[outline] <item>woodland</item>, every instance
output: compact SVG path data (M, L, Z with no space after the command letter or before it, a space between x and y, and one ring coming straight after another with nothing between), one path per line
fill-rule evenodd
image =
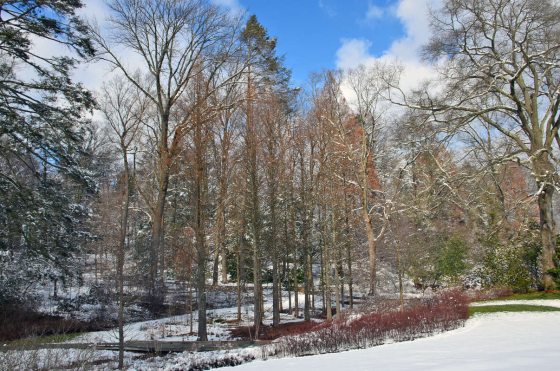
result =
M107 27L78 16L81 0L0 1L0 327L0 338L13 340L8 324L38 322L47 301L61 312L81 305L85 297L109 301L122 346L125 323L132 321L130 307L139 307L153 319L173 309L196 314L196 339L208 341L209 294L222 290L231 293L239 322L249 299L254 339L261 335L266 311L272 312L272 327L282 324L281 313L290 313L306 322L318 317L327 321L365 301L391 296L403 306L409 295L430 295L444 289L476 290L505 289L515 292L555 291L560 283L557 225L560 105L560 5L553 0L447 0L431 14L432 37L421 52L436 74L412 89L404 88L401 64L378 62L343 71L325 70L311 74L305 86L294 87L275 40L254 15L236 15L205 0L110 0ZM89 91L74 79L73 70L86 63L103 63L110 72L100 91ZM44 42L65 46L66 53L41 55L33 45ZM88 295L68 295L85 286Z

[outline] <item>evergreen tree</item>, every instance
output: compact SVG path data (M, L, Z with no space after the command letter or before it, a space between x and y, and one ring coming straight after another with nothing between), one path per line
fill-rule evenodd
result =
M253 248L254 308L254 315L255 336L257 336L262 319L263 300L262 296L262 261L264 257L264 245L268 246L273 268L273 302L274 324L279 324L280 290L278 275L278 255L276 249L276 241L278 237L276 229L276 182L277 139L270 135L266 144L267 159L266 170L268 177L268 202L265 206L261 200L261 167L259 161L261 152L259 133L265 125L270 129L276 125L270 123L266 124L266 111L274 105L282 104L288 101L288 83L290 75L288 70L282 66L282 59L276 55L276 39L269 37L266 30L253 14L248 20L241 36L241 41L245 44L248 62L247 77L245 150L245 165L248 182L247 210ZM266 231L265 214L269 217L270 230ZM281 113L275 120L281 120Z
M81 164L89 162L83 144L88 134L88 122L83 118L85 112L93 107L94 103L90 93L70 79L70 72L80 59L93 55L94 51L89 41L85 26L74 12L83 5L77 0L46 0L42 1L2 1L0 5L0 259L0 301L14 299L11 293L20 292L14 282L47 275L54 279L64 275L66 263L84 236L83 223L88 213L84 195L95 188L95 182ZM51 56L38 54L36 46L40 43L52 44L55 51L59 45L68 47L74 56ZM27 270L17 269L26 266Z

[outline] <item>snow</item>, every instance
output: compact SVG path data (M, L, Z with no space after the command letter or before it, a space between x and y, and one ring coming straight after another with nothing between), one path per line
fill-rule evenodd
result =
M178 315L153 320L131 323L124 326L125 341L136 340L181 341L197 341L198 314L195 310L193 314L193 322L192 326L194 333L190 333L190 314ZM234 340L230 333L232 327L253 325L253 304L242 305L241 323L234 322L237 317L237 307L230 307L207 310L208 326L207 324L208 340L213 341ZM84 342L91 343L114 342L118 341L118 328L110 329L111 330L91 332L78 336L70 341L80 343ZM272 289L264 288L265 308L263 323L269 326L272 322ZM282 323L294 322L303 320L281 312L280 317ZM288 299L284 298L283 304L286 309L288 306ZM315 305L321 306L321 300L317 297ZM303 294L299 294L299 298L301 305L303 302Z
M190 328L189 319L189 315L179 315L160 319L133 323L124 326L124 331L125 341L136 340L184 341L194 341L198 338L196 334L189 334ZM118 332L116 328L111 330L92 332L81 335L73 339L72 342L92 342L96 343L105 342L116 342L118 339ZM231 340L227 323L220 323L208 324L208 340L214 341L221 340ZM220 318L225 320L230 319L234 316L232 308L223 308L225 309L209 310L208 315L216 319ZM196 315L193 322L193 330L196 331L198 325Z
M392 343L366 349L304 357L260 360L236 366L240 370L265 370L269 371L304 370L338 371L343 370L501 370L556 369L560 361L560 354L556 345L560 342L560 312L515 312L477 315L467 321L465 327L430 337L407 342ZM127 369L139 371L156 370L177 370L209 364L216 360L227 359L241 363L253 358L259 358L261 353L258 347L244 349L198 353L186 352L145 359L137 354L127 353L126 358ZM60 350L47 352L39 351L0 353L0 359L7 356L11 358L11 363L4 360L3 364L14 364L13 369L27 369L34 368L29 366L75 365L85 361L114 359L112 362L102 364L93 368L97 370L111 370L115 365L116 353L107 351L79 350ZM560 306L560 300L534 301L546 305Z
M323 371L358 370L496 370L556 369L560 363L560 353L557 346L560 341L560 313L518 312L520 313L501 313L478 315L467 321L465 327L431 337L413 341L389 344L367 349L297 358L272 359L265 361L257 361L237 366L237 370L263 370L271 371L298 370L319 370Z
M260 351L257 347L240 350L225 350L197 353L191 352L187 352L159 357L154 357L147 359L135 359L130 366L127 367L128 371L144 371L159 370L168 371L191 370L204 370L212 368L212 366L223 367L238 364L242 364L259 356Z
M498 313L478 315L468 320L464 328L409 342L391 343L367 349L304 357L261 360L262 353L259 347L199 353L185 352L147 359L141 355L127 352L124 359L128 369L139 371L188 369L192 367L201 369L220 362L224 365L241 364L240 369L273 371L289 369L354 370L369 370L373 369L388 370L477 370L551 369L560 363L560 352L556 349L560 339L560 312L519 312L515 313ZM109 370L115 367L116 351L72 350L0 352L0 364L11 364L10 369L30 369L36 366L49 368L54 364L61 367L99 361L96 370ZM162 341L195 340L197 335L189 334L188 320L186 314L161 319L134 323L126 326L126 339L153 339ZM231 340L228 322L236 317L236 308L221 308L207 311L214 320L209 326L209 339L214 340ZM115 342L117 338L116 330L85 333L70 342ZM473 303L474 306L515 304L542 305L560 307L560 300L504 300ZM245 305L242 312L243 324L250 324L252 317L252 305ZM282 322L298 320L292 316L282 315ZM267 310L265 322L270 323L270 314ZM196 332L197 319L195 315L193 326ZM259 360L248 363L252 358Z

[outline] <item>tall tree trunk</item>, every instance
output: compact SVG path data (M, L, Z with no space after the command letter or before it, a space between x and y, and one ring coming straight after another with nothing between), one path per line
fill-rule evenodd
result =
M349 299L349 307L352 311L353 307L353 282L352 261L351 246L349 243L346 250L347 256L346 255L348 273L347 275L348 279L349 293L348 291Z
M332 245L329 248L329 232L326 208L325 205L323 211L323 216L319 217L320 222L323 226L322 230L323 238L322 236L323 253L324 279L325 301L326 317L328 321L332 320L332 303L331 280L331 265L330 252Z
M291 272L291 276L294 294L294 315L297 319L299 316L299 295L298 272L298 247L295 242L292 246L293 262L293 266ZM293 206L291 215L292 215L290 222L291 228L290 228L292 239L292 241L296 241L296 208ZM293 188L292 190L292 195L291 199L294 200L293 193Z
M163 304L164 282L164 273L163 269L164 255L164 212L169 180L169 172L164 170L166 173L161 175L157 201L153 213L152 219L150 255L149 257L150 261L149 293L151 304L157 308ZM159 278L158 276L159 269Z
M129 168L127 154L127 148L121 137L121 148L123 157L124 171L121 217L119 243L117 254L117 287L119 304L118 309L118 331L119 341L118 368L121 369L124 367L124 273L125 251L128 225L130 202L130 185L131 187Z
M556 285L553 276L548 272L557 268L555 263L556 249L556 233L555 222L553 214L553 202L554 186L550 185L546 185L538 196L538 202L540 221L540 225L541 237L543 249L541 255L541 263L543 275L543 286L545 290L552 290L556 289Z
M367 137L367 133L363 133L362 143L361 166L361 195L362 207L361 212L366 232L368 248L369 272L369 295L375 295L376 285L376 238L374 229L369 210L368 196L370 187L369 182L370 181L369 177L368 164L370 155Z
M222 145L222 153L220 162L219 187L216 215L216 236L215 240L216 246L216 252L213 270L213 285L218 284L219 266L221 261L221 282L226 285L227 281L227 262L226 239L226 227L225 222L226 218L227 182L227 168L229 161L228 149L229 147L229 142L227 134L224 134L223 144Z
M206 258L207 258L205 242L204 243L205 235L203 231L203 227L199 224L198 228L202 231L197 232L197 285L198 325L198 334L197 341L207 341L207 329L206 306Z
M207 341L206 297L206 276L207 254L205 227L205 159L204 140L201 125L200 123L195 126L195 136L194 140L195 144L196 158L195 191L196 215L195 219L196 235L197 265L197 289L198 293L197 297L198 311L198 341Z
M216 248L213 261L212 270L212 286L216 286L218 283L219 274L220 256L221 252L219 248L218 248L216 244Z
M371 219L366 209L367 205L362 208L363 223L364 222L366 230L368 248L369 270L369 295L375 295L376 283L376 238Z
M399 288L399 298L401 311L404 311L404 298L403 277L403 272L401 260L400 242L398 239L396 242L396 259L397 269Z
M248 168L250 211L250 220L253 237L253 261L254 305L254 319L255 339L258 338L263 315L262 310L262 293L261 270L261 237L259 204L259 181L257 163L257 135L254 122L252 108L252 93L251 70L249 65L247 81L247 132L246 145Z
M118 315L119 350L118 361L118 366L120 370L124 367L124 265L125 255L126 237L128 226L128 219L130 198L129 193L130 184L128 166L125 153L125 161L123 202L121 219L119 248L117 254L117 274L118 296L119 300Z
M310 321L311 297L310 299L311 291L311 285L312 275L310 271L310 264L311 256L308 233L309 215L307 201L307 196L305 166L303 154L302 152L300 160L300 195L302 206L302 239L304 259L303 263L304 273L304 321Z
M278 181L276 178L276 170L273 168L269 177L269 203L271 227L269 246L272 257L273 293L272 291L273 301L273 326L280 324L280 285L278 277L279 273L278 264L279 258L277 248L277 230L276 199L276 182ZM271 166L275 166L273 163Z
M350 219L349 212L350 214L348 198L345 192L343 196L344 219L345 241L346 252L347 274L348 279L347 279L349 290L349 307L352 311L353 307L353 283L352 260L352 244L350 238ZM343 172L343 181L346 185L346 176Z
M241 266L242 262L241 257L241 242L238 247L237 255L236 257L237 261L236 272L237 278L236 282L237 288L237 322L239 323L241 320L241 304L242 300L241 283Z
M242 292L242 282L244 286L246 281L245 270L244 246L245 242L246 230L246 224L244 218L244 210L237 209L235 212L235 217L240 228L235 231L238 233L238 241L236 245L236 274L237 278L236 282L237 288L237 321L240 322L241 320ZM242 201L237 201L241 204L245 204L245 200L243 197Z
M537 197L539 212L541 239L542 243L541 262L541 267L543 276L542 281L544 290L552 290L556 289L554 278L549 272L557 268L556 261L556 226L553 213L553 198L555 189L553 185L554 179L553 180L554 168L549 159L547 151L543 151L540 155L534 156L532 165L537 178L537 185L540 191Z
M153 210L152 235L150 255L150 295L152 303L159 308L163 303L165 286L165 269L164 265L165 254L164 223L165 207L168 191L171 172L172 157L169 148L169 125L170 115L169 108L159 107L158 109L160 118L161 132L158 147L159 156L157 169L158 183L158 192L156 204ZM159 271L159 281L158 278L158 269Z
M339 263L340 261L340 254L338 246L337 238L336 209L335 211L336 205L333 205L333 209L331 215L331 224L332 250L335 255L335 263L334 261L335 269L334 271L335 275L334 279L335 289L336 313L337 317L339 315L341 310L340 303L340 297L341 299L340 290L340 279L341 267Z

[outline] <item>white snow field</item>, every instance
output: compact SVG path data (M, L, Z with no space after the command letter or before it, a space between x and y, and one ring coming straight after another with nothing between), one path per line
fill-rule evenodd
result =
M235 370L263 370L270 371L303 370L337 371L346 370L358 371L365 370L533 370L560 370L560 312L519 312L517 313L501 313L478 315L467 321L465 327L430 337L408 342L388 344L366 349L296 358L272 359L265 361L256 361L238 366Z

